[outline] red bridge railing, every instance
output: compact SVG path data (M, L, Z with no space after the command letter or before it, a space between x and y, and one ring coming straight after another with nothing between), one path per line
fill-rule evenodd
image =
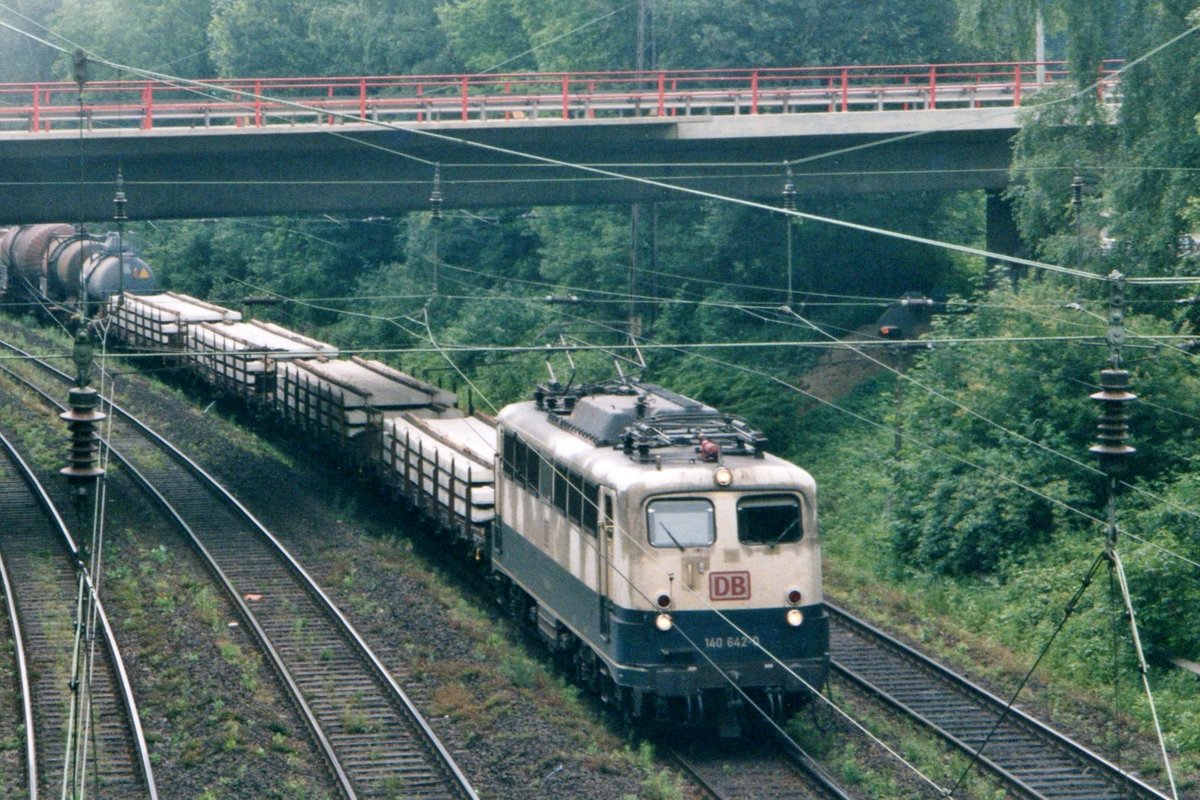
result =
M81 96L75 83L0 84L0 131L48 131L88 129L291 125L388 121L408 124L431 122L725 115L1001 107L1016 107L1033 94L1068 77L1064 63L1005 62L998 63L774 68L767 69L305 78L224 79L204 82L213 89L189 89L173 83L150 81L93 82L86 85ZM1097 92L1100 102L1117 102L1119 87L1115 72L1121 62L1108 61L1101 67Z

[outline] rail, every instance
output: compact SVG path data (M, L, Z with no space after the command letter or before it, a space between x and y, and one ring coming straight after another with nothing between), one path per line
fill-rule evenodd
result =
M667 745L665 751L678 768L708 797L717 800L755 796L766 789L771 797L790 797L799 800L856 800L853 796L835 782L822 767L805 754L797 751L794 743L777 733L766 737L771 742L702 740Z
M132 750L132 769L141 779L140 786L148 800L157 800L158 794L146 738L141 723L140 714L123 658L103 604L97 599L97 619L102 652L106 653L115 700L126 714L128 744ZM50 497L31 469L8 439L0 433L0 450L26 485L29 495L41 510L72 562L78 562L81 556L79 548ZM34 723L30 685L25 663L20 664L23 695L23 708L26 720L27 756L31 760L28 767L30 798L34 800L38 797L37 753L33 738L37 727ZM15 594L5 573L4 588L12 614L16 614ZM24 659L21 634L14 617L14 639L19 657ZM109 763L106 767L110 779L116 774ZM6 373L20 381L18 376L5 369ZM97 686L107 684L97 677ZM89 580L87 589L94 592ZM91 758L99 758L94 752Z
M33 708L33 693L19 612L14 599L15 597L4 558L0 553L0 590L5 598L8 611L10 634L12 640L17 674L17 679L21 700L21 714L24 727L25 748L25 771L30 800L38 800L38 768L36 730ZM5 449L14 454L16 451L0 433L0 439Z
M1067 81L1069 74L1064 62L989 62L976 63L736 69L402 76L216 79L192 86L170 81L94 81L80 89L74 82L0 84L0 132L58 132L86 130L236 127L254 128L300 124L335 125L386 122L402 124L455 121L587 120L599 118L669 118L711 115L743 115L963 108L1016 107L1047 86ZM1096 92L1099 103L1119 101L1118 60L1106 60L1099 67Z
M956 674L876 628L829 604L832 666L834 670L927 727L964 752L973 754L982 747L978 762L1007 783L1019 796L1049 800L1084 797L1094 800L1169 800L1164 794L1095 753Z
M194 550L205 560L249 625L300 712L324 757L342 797L352 800L372 794L394 774L404 773L404 779L415 782L436 780L442 788L440 796L462 800L476 800L477 795L455 760L384 664L317 583L270 532L209 473L126 410L106 399L103 407L123 423L113 431L110 452L186 534ZM246 549L246 545L263 544L267 557L296 579L297 598L306 596L321 609L382 690L384 701L391 704L414 740L426 748L427 759L422 766L413 752L405 756L403 767L390 774L381 769L380 755L392 755L382 743L357 746L331 734L328 708L323 713L311 691L306 691L295 671L296 658L266 630L271 623L263 611L251 611L231 572L238 564L249 565L256 559ZM230 538L221 524L208 523L213 530L202 531L197 528L197 514L190 514L192 522L157 487L166 472L181 472L196 482L201 493L209 496L204 508L209 513L221 506L243 530ZM136 438L167 458L149 460L168 462L152 467L155 477L142 472L128 451ZM60 381L71 382L69 375L9 344L4 345ZM354 695L360 699L369 695L359 675L350 675ZM348 679L326 666L322 675L343 689ZM18 378L52 404L62 405L26 379ZM394 728L392 745L405 744ZM294 608L287 613L290 621L299 618ZM440 774L432 780L423 768ZM285 591L277 582L276 592Z

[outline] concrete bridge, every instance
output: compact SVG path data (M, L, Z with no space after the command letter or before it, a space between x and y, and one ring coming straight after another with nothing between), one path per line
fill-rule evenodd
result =
M56 84L0 87L0 223L110 219L118 167L123 173L131 220L324 213L365 216L427 209L437 163L445 207L487 207L656 201L687 198L673 191L516 155L525 154L727 195L778 203L784 180L784 160L793 162L798 195L969 189L1001 190L1006 184L1010 145L1022 101L1064 75L1058 65L1006 64L587 74L284 79L216 82L203 87L147 82Z

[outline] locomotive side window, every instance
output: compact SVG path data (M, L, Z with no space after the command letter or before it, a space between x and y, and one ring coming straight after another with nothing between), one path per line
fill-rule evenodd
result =
M526 485L532 493L536 494L538 490L540 464L542 460L540 454L532 447L526 447L525 476L525 481Z
M568 507L569 483L569 477L566 470L558 464L555 465L554 487L553 504L560 513L566 515Z
M771 546L799 541L803 534L800 500L793 495L773 494L740 498L737 505L738 534L740 543Z
M598 507L600 499L599 485L584 480L583 490L582 528L593 535L597 533L598 525Z
M711 545L715 540L715 525L714 510L710 501L700 498L664 499L651 501L647 507L647 527L650 545L657 547L702 547Z
M502 447L502 466L505 476L511 479L514 479L514 467L516 460L516 451L517 439L514 433L506 431L503 436Z
M539 496L545 499L551 499L553 491L554 476L556 469L556 465L543 457L540 461L539 481L538 492Z
M569 472L569 478L570 486L568 500L568 518L577 525L582 526L584 499L584 495L583 491L584 483L582 476L574 472Z
M597 508L600 496L599 486L586 480L579 474L548 459L513 433L505 431L502 442L502 467L504 474L516 483L551 504L572 522L589 533L595 534L598 527L598 515Z

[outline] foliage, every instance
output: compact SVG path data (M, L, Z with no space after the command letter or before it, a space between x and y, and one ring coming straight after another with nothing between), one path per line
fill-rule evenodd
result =
M1096 103L1097 95L1091 87L1097 76L1097 63L1113 49L1108 42L1119 35L1121 49L1136 56L1148 53L1186 29L1193 2L1138 0L1100 14L1088 0L1070 0L1063 7L1073 34L1073 69L1081 89L1070 97L1054 96L1038 106L1026 121L1016 147L1014 196L1022 235L1048 257L1060 257L1076 264L1094 254L1102 235L1116 242L1111 266L1130 274L1175 274L1194 271L1194 262L1182 257L1177 242L1192 224L1188 203L1200 194L1200 135L1196 128L1196 108L1200 106L1200 84L1194 79L1200 68L1200 48L1193 33L1122 74L1120 115ZM1077 172L1085 179L1087 192L1081 217L1070 212L1070 181Z
M1040 9L1048 35L1061 31L1064 25L1062 3L1055 0L960 0L957 35L962 40L979 49L982 58L989 60L1032 60L1035 50L1034 34L1037 15Z
M278 76L430 73L447 70L451 65L444 59L445 43L434 10L435 0L408 0L401 4L386 0L350 0L328 4L322 0L214 0L211 21L212 57L223 76Z
M0 28L0 52L4 57L0 59L0 83L49 80L52 76L53 66L58 54L55 50L41 46L29 38L6 28ZM25 0L16 7L25 19L16 18L12 15L5 15L4 20L26 30L33 30L36 23L43 23L60 8L64 0Z
M137 67L190 78L211 76L213 72L208 50L207 29L212 9L212 0L175 0L171 2L156 0L62 0L61 8L50 18L50 24L58 34L105 59ZM70 78L70 57L59 58L56 70L59 78Z
M653 0L647 3L644 62L647 67L682 68L761 67L855 63L908 63L955 59L963 50L953 39L954 3L950 0L929 0L863 4L846 0L766 0L733 8L720 0ZM508 70L536 65L539 70L627 70L637 66L638 4L604 0L573 1L556 0L452 0L437 11L456 54L473 70L489 70L501 64Z
M956 60L962 51L953 39L954 3L946 0L905 0L883 3L863 3L850 0L769 0L738 6L735 14L722 0L662 0L655 5L659 66L674 68L757 67L808 65L918 63L925 61Z
M1096 324L1063 307L1079 302L1078 289L1026 283L1018 296L1005 289L994 290L970 317L947 322L937 333L939 338L1005 338L1010 343L975 347L968 355L950 346L925 355L909 374L913 386L904 392L902 426L907 439L896 486L894 545L905 564L954 576L994 575L1002 581L1012 579L1068 541L1092 541L1100 547L1106 488L1084 448L1094 443L1096 410L1086 396L1095 390L1096 372L1105 364L1103 351L1059 341L1015 341L1019 337L1059 337L1102 332ZM1189 360L1171 349L1151 350L1126 362L1139 397L1131 425L1137 451L1131 473L1139 487L1167 487L1150 495L1127 490L1122 499L1129 525L1143 539L1195 558L1191 517L1154 499L1159 494L1178 497L1175 508L1187 507L1182 498L1193 484L1193 460L1188 443L1197 432L1197 418L1186 414L1200 385ZM1132 583L1141 608L1155 608L1142 619L1147 640L1160 652L1195 652L1195 641L1184 643L1175 626L1183 607L1200 602L1200 593L1189 565L1139 543L1130 545L1142 566ZM1148 336L1168 328L1155 319L1133 317L1130 327Z
M498 2L494 0L452 0L438 6L436 12L455 59L472 72L500 70L506 72L537 70L536 60L530 49L529 37L516 13L512 2Z
M1193 472L1170 480L1161 491L1164 501L1145 505L1129 516L1126 526L1127 531L1137 537L1124 539L1131 589L1140 602L1137 606L1139 624L1146 633L1149 656L1161 661L1174 655L1200 661L1200 642L1194 634L1200 624L1200 590L1197 586L1195 565L1180 559L1177 554L1200 563L1200 527L1194 514L1188 512L1200 494L1200 478Z

